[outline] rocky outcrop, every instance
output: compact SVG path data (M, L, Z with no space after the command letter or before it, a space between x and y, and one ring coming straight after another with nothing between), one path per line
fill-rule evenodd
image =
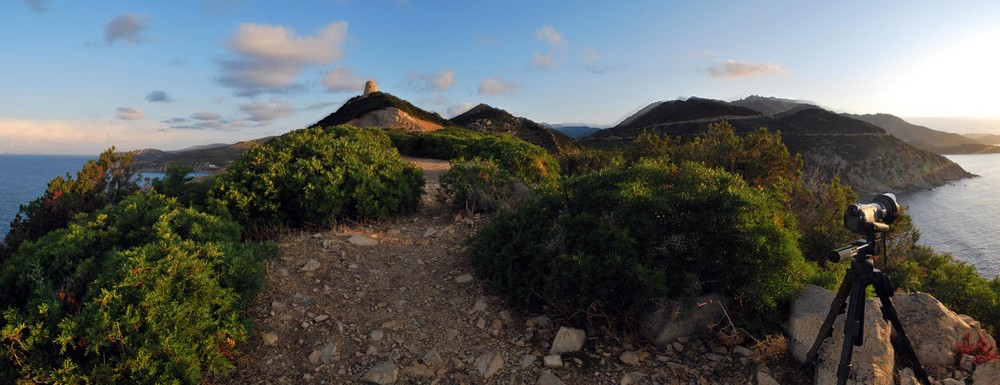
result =
M895 354L889 340L892 327L882 318L876 300L868 299L865 305L864 334L864 346L855 347L851 362L852 368L850 384L870 384L893 385L893 365ZM785 328L789 335L791 352L796 361L803 362L818 334L819 330L827 315L834 297L834 292L811 285L807 285L793 302L791 317ZM841 314L835 321L832 335L826 339L819 353L819 363L816 369L817 384L837 384L837 368L843 347L845 314Z
M439 124L415 118L403 111L394 107L390 107L380 110L371 112L359 117L349 120L346 124L362 127L398 128L407 131L411 131L424 132L437 130L444 127Z
M995 347L997 342L988 334L984 331L979 323L967 316L959 315L945 307L931 295L924 293L899 294L894 297L893 301L905 330L910 339L919 360L930 371L940 371L958 364L961 357L956 354L955 347L968 334L974 344L981 335L988 345Z
M933 376L951 377L955 380L961 380L974 372L976 376L975 384L980 385L979 378L1000 378L1000 364L988 363L976 367L970 356L964 356L965 362L960 364L961 357L956 353L956 345L965 335L971 335L973 344L982 335L988 346L996 350L996 342L982 328L978 322L966 316L956 314L944 306L931 295L923 293L898 293L892 299L904 329L922 366ZM899 370L901 383L908 385L915 382L911 368L894 368L895 351L889 341L891 326L884 320L880 305L876 299L867 299L865 311L865 333L863 345L854 349L852 376L859 384L891 384L894 371ZM834 292L807 284L793 303L791 316L785 327L791 340L790 348L793 358L802 363L816 336L819 328L829 311ZM833 335L826 339L819 354L820 362L816 373L820 384L836 383L836 372L843 340L843 320L846 315L842 314L836 319Z

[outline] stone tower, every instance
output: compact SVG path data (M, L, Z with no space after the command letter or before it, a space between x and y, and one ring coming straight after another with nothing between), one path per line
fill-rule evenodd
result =
M370 94L378 91L378 87L375 81L374 80L370 80L366 82L363 96L367 96Z

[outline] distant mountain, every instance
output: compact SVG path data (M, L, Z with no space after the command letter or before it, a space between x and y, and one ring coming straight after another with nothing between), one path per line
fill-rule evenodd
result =
M797 110L815 108L820 108L813 104L795 100L772 97L765 97L754 95L738 100L731 102L734 105L751 109L762 113L768 116L773 116L793 110Z
M867 114L863 115L845 114L843 115L868 122L884 129L889 133L906 142L922 149L940 154L965 154L988 153L1000 153L1000 147L992 146L983 142L957 134L940 131L913 124L893 115L887 114Z
M578 140L581 145L599 147L623 147L644 131L684 137L697 136L704 132L710 123L726 120L735 127L736 133L745 134L764 126L771 131L780 131L784 142L790 151L801 154L804 161L804 173L826 179L837 176L861 192L899 191L931 188L955 180L971 176L958 165L939 155L914 147L891 135L875 125L818 108L793 108L770 117L758 111L716 100L692 98L685 100L664 102L642 110L614 127Z
M436 113L428 112L417 107L404 100L387 93L377 91L367 95L357 96L352 98L336 111L318 122L316 125L325 126L333 126L343 124L348 124L361 127L369 126L387 128L397 128L409 131L432 131L454 125Z
M137 170L149 172L165 172L168 165L173 163L190 166L196 171L201 172L213 173L224 168L252 145L265 143L275 137L268 137L225 145L194 146L180 151L169 152L153 149L132 150L133 164Z
M215 144L202 145L198 145L185 148L180 150L168 151L166 152L174 153L190 151L201 150L208 150L216 148L220 148L229 146L232 144L220 143L213 143Z
M965 134L966 137L973 139L981 143L992 145L1000 145L1000 135L992 134Z
M484 104L479 104L468 111L451 119L452 124L486 134L509 133L516 137L539 146L554 154L562 154L575 147L573 139L558 131L551 130L540 124L525 118L515 116L504 110Z
M552 130L558 131L567 136L574 139L578 139L592 134L602 129L601 128L583 125L561 124L554 124L540 123L543 125Z

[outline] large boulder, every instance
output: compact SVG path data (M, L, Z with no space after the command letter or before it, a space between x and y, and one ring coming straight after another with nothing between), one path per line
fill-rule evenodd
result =
M932 296L925 293L901 294L894 295L893 301L903 327L910 340L916 354L922 365L929 371L940 373L949 367L957 365L960 355L956 354L955 347L968 334L971 345L977 343L981 335L989 346L996 347L996 342L981 326L978 322L967 316L959 315L948 309Z
M1000 360L996 360L994 361L988 362L981 365L977 368L973 375L973 381L975 385L1000 385Z
M891 325L883 319L876 299L869 299L865 301L864 338L864 345L853 347L851 378L847 384L893 385L893 367L895 354L890 342ZM792 304L791 317L785 327L791 341L790 347L793 356L799 363L804 362L805 357L819 333L819 329L829 312L835 293L813 285L806 285ZM816 384L837 384L837 369L843 346L846 312L835 319L832 337L826 339L819 352L819 363L816 369Z
M716 323L723 318L724 304L720 294L709 294L700 297L681 301L666 301L659 303L657 307L643 318L642 330L646 337L660 347L665 347L671 344L679 337L688 336L706 331L709 325Z

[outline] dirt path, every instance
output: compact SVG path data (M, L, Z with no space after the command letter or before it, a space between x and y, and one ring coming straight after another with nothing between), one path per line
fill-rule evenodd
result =
M259 328L253 339L259 345L240 357L232 377L216 382L228 384L346 384L367 383L363 378L383 368L382 383L415 384L558 384L556 377L566 384L746 384L756 377L756 365L729 349L694 339L686 342L682 351L637 346L607 337L588 339L583 352L561 355L562 366L542 364L558 327L549 317L512 312L498 299L485 293L464 253L463 240L484 224L485 218L459 216L433 198L439 187L437 180L448 168L448 162L422 159L407 159L424 168L428 182L422 205L416 212L369 225L342 224L325 231L292 233L279 240L281 256L267 264L267 286L248 311ZM709 353L719 360L705 359Z

